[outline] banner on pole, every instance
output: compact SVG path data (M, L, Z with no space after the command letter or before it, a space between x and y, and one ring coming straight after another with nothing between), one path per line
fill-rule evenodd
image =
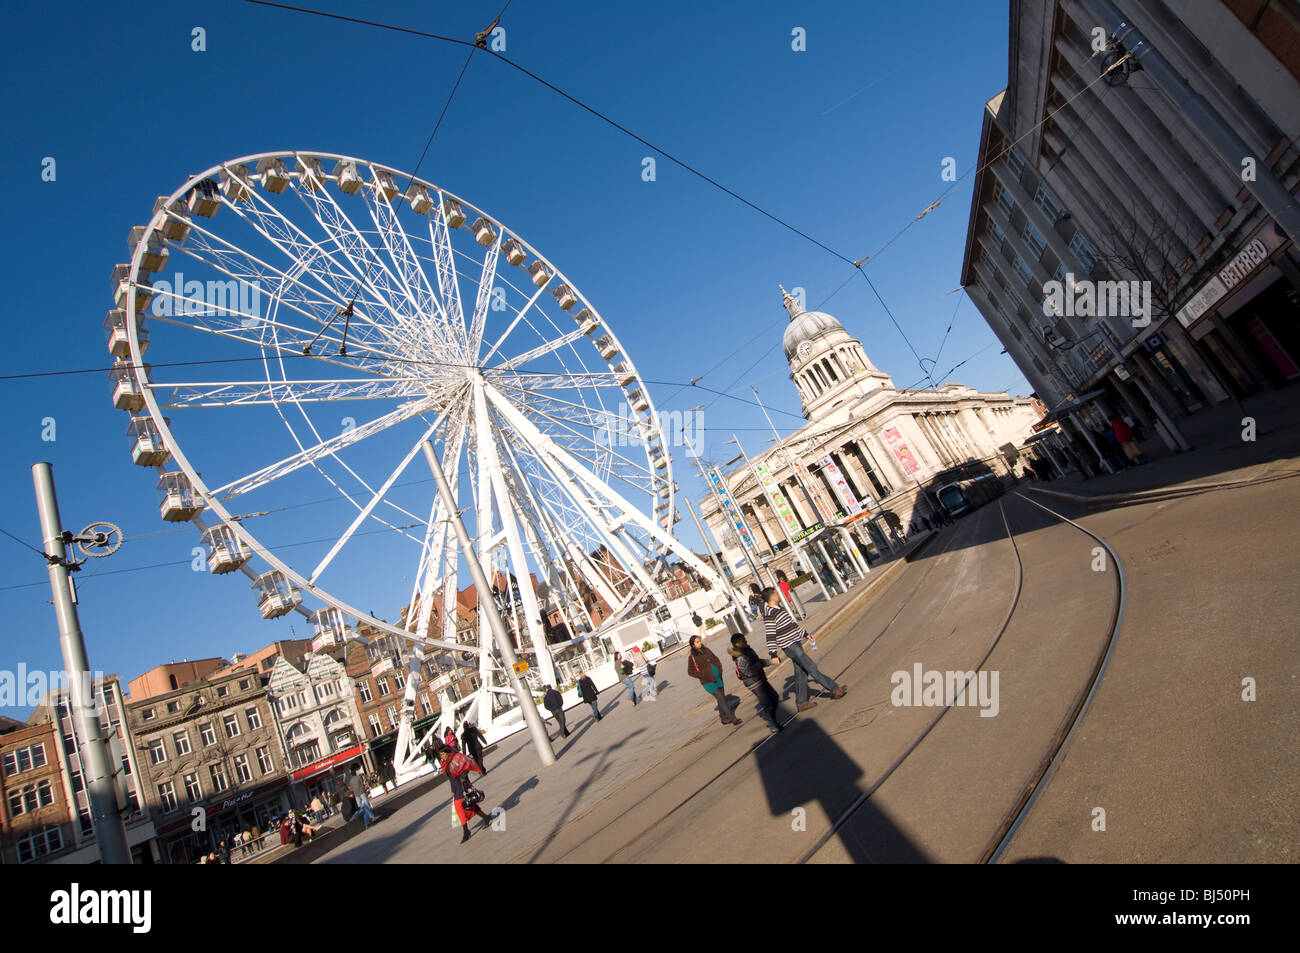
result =
M721 474L715 467L707 471L708 477L718 495L740 538L746 552L751 548L757 550L752 534L744 518L729 491Z
M907 444L896 427L885 428L882 435L899 461L907 475L912 475L919 471L920 467Z
M812 497L814 505L823 523L828 524L833 523L838 512L838 508L833 506L820 480L814 478L802 460L796 460L793 465L798 478L807 489Z
M800 530L799 523L790 505L766 464L757 462L752 466L756 477L764 490L788 537L792 539Z
M844 475L834 461L830 454L826 454L820 460L823 470L839 497L849 517L857 516L863 509L863 504L855 496Z

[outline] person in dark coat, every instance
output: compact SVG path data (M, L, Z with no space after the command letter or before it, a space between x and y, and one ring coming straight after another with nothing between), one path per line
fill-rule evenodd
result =
M594 714L595 720L599 721L602 717L599 710L598 693L595 685L588 675L583 674L578 682L579 692L582 701L591 705Z
M616 652L614 658L615 669L617 675L628 690L630 699L633 705L637 705L639 700L635 690L635 684L632 677L634 668L631 662L622 658L622 654Z
M465 752L477 763L483 767L483 773L487 773L483 758L484 745L482 735L472 721L466 721L463 727L461 739Z
M568 737L570 733L567 728L564 712L562 695L552 685L545 685L546 690L543 699L543 705L552 715L560 728L563 737Z
M776 716L779 703L778 695L768 681L764 668L775 663L767 659L762 659L748 644L744 634L737 634L732 636L729 654L734 659L737 674L743 684L753 692L757 701L759 714L768 725L770 731L774 734L783 730Z
M725 693L721 663L715 654L704 646L702 637L696 635L690 639L690 650L687 661L687 674L701 683L702 687L716 699L721 722L725 724L737 725L741 724L741 719L736 718L729 705Z

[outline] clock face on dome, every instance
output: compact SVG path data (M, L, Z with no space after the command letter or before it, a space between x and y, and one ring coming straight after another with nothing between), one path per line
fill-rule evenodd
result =
M811 342L807 341L803 341L799 345L797 350L799 355L804 358L807 358L812 352L813 348Z

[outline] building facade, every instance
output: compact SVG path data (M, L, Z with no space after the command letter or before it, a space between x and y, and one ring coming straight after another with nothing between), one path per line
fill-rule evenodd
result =
M160 860L169 863L192 863L237 833L257 827L266 832L272 819L291 808L286 756L277 727L271 699L261 677L251 668L184 682L178 689L128 702L127 717L139 764L144 801L157 829ZM166 684L167 674L155 670L140 678Z
M863 552L892 550L901 532L935 513L934 493L947 481L987 474L1005 476L1019 456L1019 449L1042 414L1034 400L981 392L954 382L933 390L898 390L888 375L873 365L861 346L832 315L804 310L795 298L782 291L790 322L783 335L784 353L808 424L724 477L722 483L744 521L760 554L784 551L824 531L841 527ZM722 545L727 564L734 571L745 564L736 526L715 493L701 503L701 515Z
M356 703L356 689L342 662L328 651L304 654L301 668L278 656L268 675L267 682L279 734L288 758L295 807L309 802L313 796L332 796L353 762L360 762L366 749L365 737Z
M1117 0L1118 11L1247 145L1240 162L1225 163L1167 91L1100 25L1093 0L1011 0L1008 88L986 103L962 276L964 289L1033 386L1077 438L1087 440L1115 411L1135 417L1173 450L1186 448L1176 422L1207 407L1300 379L1300 271L1294 243L1256 197L1250 185L1269 173L1293 194L1300 183L1300 23L1295 4L1256 0L1207 0L1201 3Z
M70 799L62 777L57 749L61 741L50 722L29 725L16 722L6 725L0 738L0 864L19 864L52 859L71 849L75 842Z
M133 861L137 863L154 863L160 859L155 828L140 789L140 766L126 715L126 704L117 675L107 675L94 681L94 701L102 736L108 740L119 766L116 781L120 793L119 804ZM61 774L72 819L72 849L50 859L60 863L93 863L100 859L91 817L88 794L83 778L81 755L86 739L81 737L71 710L69 689L65 686L52 690L32 714L28 724L49 724L62 742L56 746Z

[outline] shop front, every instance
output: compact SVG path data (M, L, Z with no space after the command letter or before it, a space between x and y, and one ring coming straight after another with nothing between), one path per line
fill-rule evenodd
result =
M1270 221L1256 230L1227 264L1177 312L1177 318L1195 343L1199 353L1233 395L1241 397L1263 385L1279 388L1300 377L1300 271L1290 256L1294 246L1277 225Z
M309 805L313 797L319 797L323 800L330 800L345 787L352 763L361 759L365 749L365 744L355 744L328 757L296 769L290 777L296 803L291 806L301 808Z
M176 818L161 827L159 833L160 852L165 863L184 864L196 863L203 856L216 850L221 841L233 845L235 835L247 830L265 832L271 829L272 819L282 815L290 808L288 780L284 776L247 790L227 792L226 797L215 797L189 806Z

